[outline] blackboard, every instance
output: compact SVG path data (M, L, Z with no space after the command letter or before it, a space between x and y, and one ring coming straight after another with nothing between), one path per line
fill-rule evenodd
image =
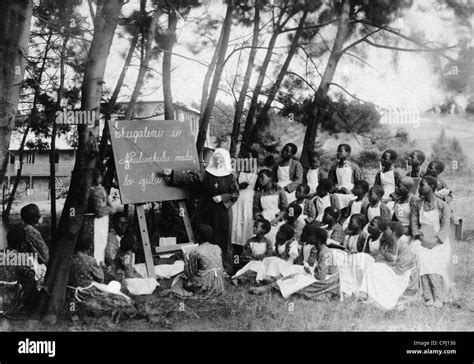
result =
M164 169L172 169L178 173L185 171L199 169L199 165L194 138L191 134L190 122L182 122L175 120L121 120L119 121L109 121L109 127L115 164L116 166L120 195L122 204L128 204L185 199L189 198L189 192L184 188L167 185L162 174Z

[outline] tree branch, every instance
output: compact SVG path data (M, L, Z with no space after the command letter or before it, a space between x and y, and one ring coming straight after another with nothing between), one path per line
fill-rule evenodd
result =
M341 54L343 54L348 50L353 47L362 42L372 35L384 29L384 27L380 27L375 30L370 32L358 40L352 43L346 47L341 51Z

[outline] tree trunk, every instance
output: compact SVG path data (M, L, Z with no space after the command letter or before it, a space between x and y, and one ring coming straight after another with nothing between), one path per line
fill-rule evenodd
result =
M253 93L246 119L243 133L242 137L241 148L241 153L246 153L251 147L251 136L254 118L256 113L257 105L258 101L266 74L269 65L273 54L273 50L278 37L281 34L279 28L276 28L273 33L270 39L268 46L266 55L262 64L258 78Z
M252 145L258 138L261 132L265 127L268 123L268 119L267 115L279 89L284 78L285 77L292 59L297 49L299 44L299 40L303 32L304 28L305 21L308 14L308 10L305 10L300 20L298 27L296 31L291 45L284 63L282 66L275 82L272 86L268 95L265 103L258 116L255 124L252 129L250 136L250 141L249 145Z
M51 210L51 241L55 241L56 235L57 223L56 200L56 176L55 171L56 143L57 125L53 116L51 136L50 157L50 188ZM61 50L60 69L60 82L57 94L56 109L61 110L61 104L64 88L65 70L65 66L67 51L67 44L69 40L69 36L68 35L64 38Z
M155 30L158 23L159 15L158 9L156 10L153 16L151 21L146 35L146 39L144 43L144 55L140 63L139 71L133 92L127 109L125 115L125 120L130 120L132 117L136 102L140 94L140 91L144 83L145 76L148 68L148 65L152 55L152 47L154 36Z
M170 7L168 7L169 14L168 27L167 38L166 45L163 51L162 73L163 83L164 107L165 116L165 120L171 120L174 118L173 107L172 95L171 82L171 65L172 53L173 47L176 41L176 32L177 24L178 20L176 12Z
M347 0L342 0L340 6L337 34L331 51L330 56L319 86L317 90L311 107L312 113L306 129L303 147L300 159L304 167L308 167L309 154L314 151L317 130L322 114L323 109L325 106L328 92L330 84L332 81L339 61L342 55L342 49L348 35L348 28L350 13L350 2Z
M9 157L9 148L12 131L19 101L21 84L23 80L28 49L30 25L32 14L33 4L33 0L12 1L14 0L4 0L0 2L0 146L2 146L0 153L0 181L3 182Z
M110 136L110 132L108 126L108 122L111 118L112 111L115 106L117 99L125 78L126 74L131 63L132 58L138 42L139 32L137 31L133 36L128 53L126 57L125 62L118 80L113 93L111 97L106 106L104 114L104 126L101 139L100 146L100 154L99 158L102 162L106 157L107 147ZM110 191L112 179L113 179L115 172L114 164L109 165L113 170L109 171L108 169L105 177L104 178L104 187L108 194Z
M222 43L223 31L221 30L219 38L212 58L208 68L205 75L203 85L201 99L201 108L200 106L201 115L203 114L206 107L209 94L209 87L212 75L216 66L217 58Z
M206 138L207 131L210 119L218 90L218 88L224 67L225 57L227 51L232 23L232 14L235 6L231 3L228 3L226 13L222 29L222 41L217 58L216 67L205 109L201 116L199 127L199 131L196 146L198 155L202 155L203 150Z
M241 90L238 101L236 105L236 110L234 116L233 127L231 136L230 151L231 157L235 157L240 131L241 119L243 114L243 110L248 90L256 56L259 37L260 13L260 0L255 0L255 7L254 22L252 43L245 74Z
M78 132L79 139L75 165L73 170L69 192L65 202L58 229L58 240L52 247L45 281L47 293L41 306L44 320L52 325L56 322L58 314L64 302L71 261L77 237L82 224L84 214L87 212L87 207L98 150L97 143L97 135L92 132L87 125L78 125ZM106 0L97 9L94 27L94 33L87 60L82 88L82 110L98 110L102 93L102 87L105 68L121 9L124 0ZM98 130L97 125L93 130Z

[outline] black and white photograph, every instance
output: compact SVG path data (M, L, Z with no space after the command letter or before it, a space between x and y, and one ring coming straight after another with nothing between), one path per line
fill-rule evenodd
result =
M120 333L134 341L134 333L273 333L277 332L348 333L352 342L364 333L402 332L415 338L394 345L392 354L409 361L460 359L461 351L472 364L474 350L448 334L474 332L474 54L473 41L474 3L470 0L0 0L0 170L2 201L0 228L0 334L31 333L0 344L15 358L52 360L68 353L47 333Z

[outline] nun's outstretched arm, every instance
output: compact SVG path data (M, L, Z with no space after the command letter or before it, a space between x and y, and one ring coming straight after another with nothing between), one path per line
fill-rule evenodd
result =
M173 185L180 185L192 187L197 187L201 185L204 179L205 171L192 170L179 172L174 170L168 169L164 169L163 173L166 183Z

